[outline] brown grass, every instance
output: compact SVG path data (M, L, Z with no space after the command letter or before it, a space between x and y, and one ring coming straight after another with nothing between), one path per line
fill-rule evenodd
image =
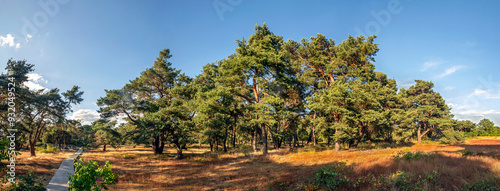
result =
M30 151L20 151L21 155L16 155L16 165L15 169L16 175L16 181L20 174L21 175L27 174L27 172L31 170L40 177L42 181L46 187L59 167L62 161L70 156L77 151L64 151L56 153L40 153L36 152L37 157L30 157ZM4 190L11 184L9 183L4 185L0 185L0 190ZM4 172L0 172L0 176L4 177L6 175L6 171L2 171ZM7 161L3 161L1 162L7 163Z
M330 150L315 149L311 147L302 148L295 152L291 153L286 150L271 150L269 157L261 157L257 154L250 153L214 154L209 153L207 148L192 148L185 152L187 158L182 160L172 160L175 151L168 148L163 155L153 155L150 148L139 147L135 148L125 147L106 152L95 150L83 153L81 157L87 160L98 160L101 166L106 161L112 161L112 168L120 174L117 184L110 186L110 190L247 190L251 189L266 190L275 182L285 182L289 185L286 189L296 189L298 184L308 184L313 176L315 171L323 166L328 166L340 161L346 162L352 170L348 175L349 180L354 180L358 177L370 175L389 175L399 171L409 172L419 175L434 171L439 173L436 190L454 190L462 187L465 183L490 177L500 178L500 162L496 158L500 153L500 139L472 139L463 144L457 145L442 145L434 143L395 148L350 151L346 150L337 152ZM395 160L393 155L400 150L434 152L435 158L407 161ZM467 150L475 153L483 152L486 156L475 156L463 157L458 151Z

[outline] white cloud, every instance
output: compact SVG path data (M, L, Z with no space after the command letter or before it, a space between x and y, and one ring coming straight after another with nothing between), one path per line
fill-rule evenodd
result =
M449 106L447 107L454 108L458 105L451 103L446 104Z
M430 68L431 68L438 65L442 64L442 62L434 61L428 61L423 64L423 69L422 67L421 72L423 72Z
M48 81L43 78L44 77L36 73L29 73L31 74L27 74L28 78L28 80L32 81L36 83L40 82L47 83Z
M0 46L6 46L18 48L22 48L21 47L20 43L15 43L15 38L10 34L5 35L7 36L0 36Z
M32 37L33 36L29 34L25 36L27 37L25 38L26 42L27 43Z
M398 82L398 86L401 88L407 88L415 84L415 81L411 79L406 79L408 80L403 80L400 82Z
M79 110L75 112L68 118L76 120L81 120L82 124L87 125L89 125L94 121L98 120L100 117L98 112L94 110L86 109L79 109Z
M49 89L39 84L42 83L48 83L48 81L43 78L44 77L36 73L31 73L26 75L28 76L28 81L23 84L31 90L35 91L39 90L43 90L45 91Z
M450 75L463 68L465 67L460 65L458 66L454 66L446 69L444 73L437 76L436 78L440 78Z
M469 94L468 98L469 97L474 97L472 96L482 97L488 99L500 99L500 91L499 91L496 93L494 93L490 90L475 89L473 93Z

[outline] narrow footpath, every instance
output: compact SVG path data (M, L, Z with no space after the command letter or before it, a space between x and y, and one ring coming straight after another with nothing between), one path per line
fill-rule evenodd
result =
M74 174L74 168L73 159L77 158L82 152L82 149L79 149L76 153L71 156L63 161L53 177L47 186L47 191L67 191L68 189L68 173L72 175Z

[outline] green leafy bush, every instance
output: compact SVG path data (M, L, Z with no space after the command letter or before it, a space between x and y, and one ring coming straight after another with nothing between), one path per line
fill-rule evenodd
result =
M54 153L58 152L58 148L56 147L50 147L50 145L45 145L47 146L38 147L36 150L41 153Z
M38 176L31 171L30 170L27 174L19 176L19 180L16 184L12 184L10 190L11 191L44 191L47 189L46 188Z
M462 143L464 142L466 137L464 133L459 131L456 131L452 129L448 129L443 131L442 130L443 136L440 140L441 143L448 144L453 144Z
M107 190L106 184L115 184L115 180L118 176L118 173L112 171L110 162L106 160L104 167L100 167L96 161L89 161L85 164L84 159L74 159L75 167L75 174L69 176L69 190L72 191L88 190L89 191L99 191L103 189ZM96 182L98 180L103 180L98 186Z
M341 171L345 170L347 168L345 164L346 163L337 163L330 167L323 167L315 172L315 182L317 186L322 187L325 189L334 189L332 190L338 189L342 186L344 185L348 185L349 184L349 180L345 178Z

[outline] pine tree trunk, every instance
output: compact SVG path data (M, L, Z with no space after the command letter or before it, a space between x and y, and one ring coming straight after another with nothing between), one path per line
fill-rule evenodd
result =
M421 132L421 127L419 123L418 128L417 134L418 144L421 144L421 137L422 139Z
M258 134L257 130L257 126L255 126L254 129L253 139L252 142L253 152L257 152L257 134Z
M262 135L263 147L262 149L263 153L264 156L268 154L268 150L267 137L267 132L265 128L265 124L261 124Z
M352 145L350 142L349 146L350 150L352 148L357 148L358 145L362 138L363 138L364 134L362 131L359 136L357 138L353 140Z
M308 138L306 144L307 145L312 141L312 137L313 131L312 129L308 136Z
M234 149L236 146L235 147L236 143L236 119L235 117L235 122L233 123L232 136L232 145Z
M315 133L315 126L313 126L312 129L313 145L316 146L317 143Z
M176 144L176 148L177 152L175 158L173 159L181 159L183 158L182 147L180 144Z
M315 125L313 125L312 128L313 143L313 144L315 147L317 143L315 133ZM316 119L316 112L314 112L313 120L314 119Z
M226 152L227 152L226 142L227 142L228 133L227 128L224 129L226 129L223 142L223 151Z
M218 142L219 144L218 139L216 136L215 141L215 149L217 152L218 148Z
M293 151L295 149L296 143L296 138L293 134L292 137L292 141L290 149L290 151Z
M160 136L156 136L153 141L152 143L154 152L156 154L162 154L163 152L164 147L164 143L161 139Z
M32 157L36 157L35 148L36 147L35 142L34 144L31 140L29 141L30 155Z

